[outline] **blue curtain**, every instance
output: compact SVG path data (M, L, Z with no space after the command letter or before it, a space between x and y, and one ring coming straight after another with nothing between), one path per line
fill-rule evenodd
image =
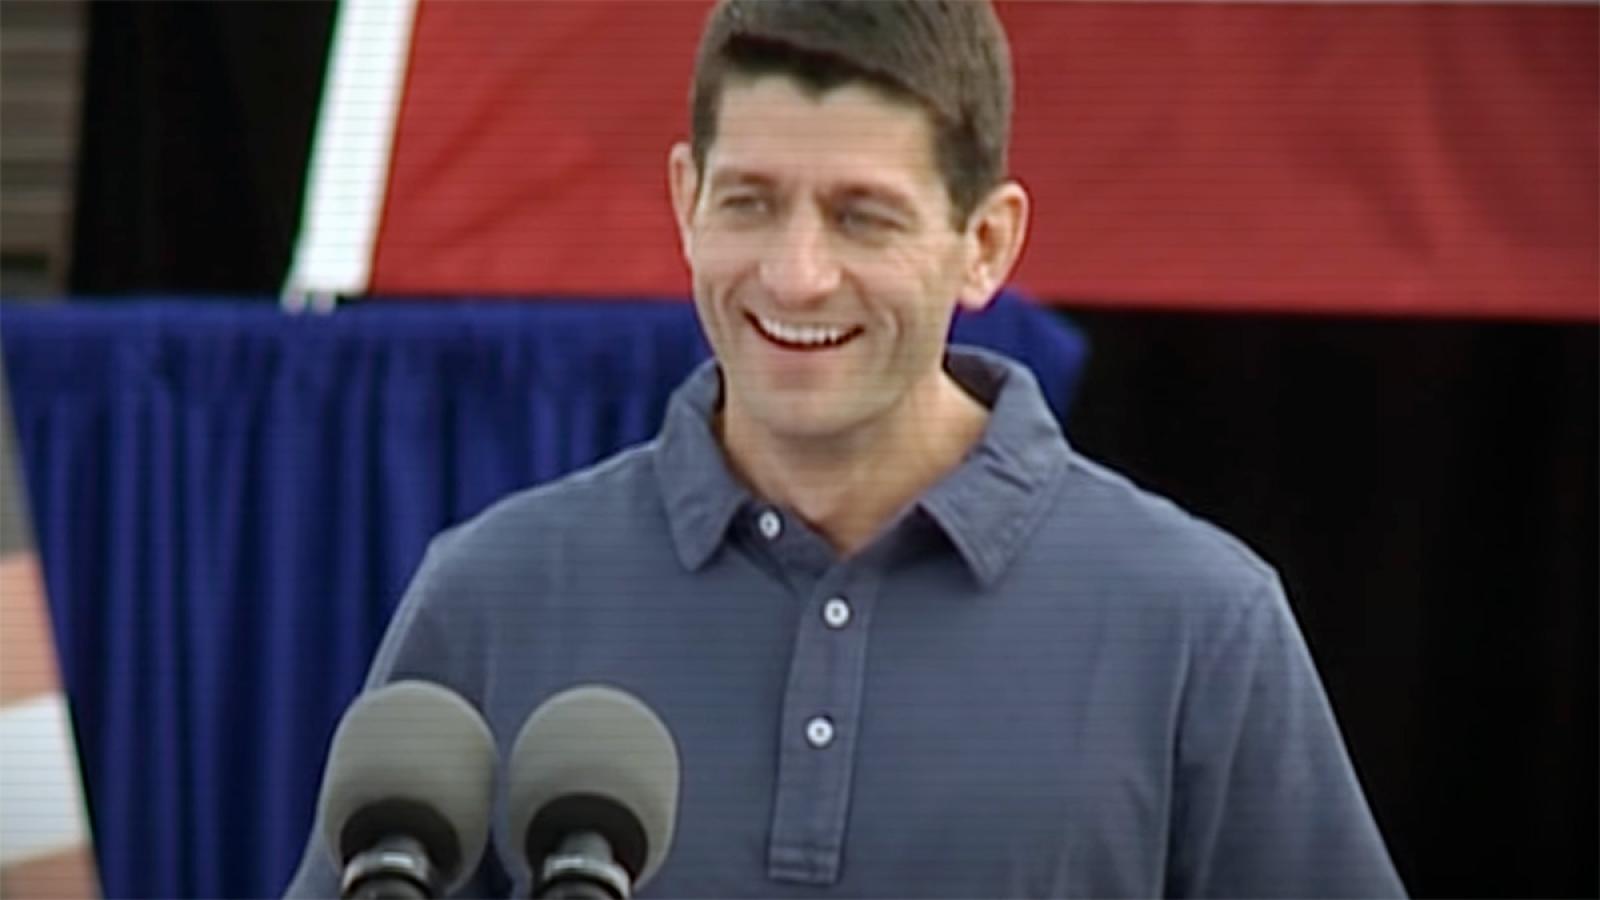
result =
M287 883L309 827L324 754L339 714L358 689L384 626L430 536L512 490L561 475L653 435L671 390L707 352L689 304L660 302L373 304L322 316L289 316L256 304L150 301L132 305L5 306L0 321L19 440L79 745L104 890L112 897L238 897L274 895ZM987 312L958 319L954 339L1003 351L1033 366L1059 415L1065 416L1085 355L1084 341L1058 316L1005 295Z

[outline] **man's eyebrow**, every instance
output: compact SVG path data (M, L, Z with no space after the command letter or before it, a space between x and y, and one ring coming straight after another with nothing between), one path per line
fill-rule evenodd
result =
M751 171L734 169L725 169L714 172L709 183L710 188L717 189L745 186L770 188L776 184L775 178Z
M872 183L857 182L842 185L833 192L840 200L864 200L884 205L901 215L913 219L919 218L916 205L908 195L897 189L887 185Z

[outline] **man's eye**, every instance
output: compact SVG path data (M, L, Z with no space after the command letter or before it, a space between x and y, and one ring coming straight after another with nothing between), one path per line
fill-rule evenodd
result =
M875 234L886 233L896 228L896 223L887 216L856 208L846 208L838 212L836 218L840 227L847 232L862 234Z
M764 212L768 205L765 199L757 195L747 194L733 194L722 197L718 203L719 208L725 211L740 214L751 214Z

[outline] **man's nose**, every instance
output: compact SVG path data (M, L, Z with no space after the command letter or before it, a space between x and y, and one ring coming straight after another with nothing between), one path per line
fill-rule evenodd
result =
M798 212L791 216L774 239L761 265L761 281L774 301L780 304L802 304L826 297L838 287L840 279L839 267L832 254L825 225L814 212Z

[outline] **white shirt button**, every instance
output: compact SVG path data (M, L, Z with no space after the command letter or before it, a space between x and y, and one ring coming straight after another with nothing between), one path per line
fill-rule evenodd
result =
M782 530L782 521L779 515L771 510L766 510L758 518L758 528L763 537L769 540L777 539Z
M834 597L826 602L822 611L823 619L827 626L833 629L840 629L849 623L852 613L851 609L847 601L841 597Z
M835 735L834 725L828 717L818 716L809 720L806 725L806 739L811 746L819 749L827 747L832 741Z

